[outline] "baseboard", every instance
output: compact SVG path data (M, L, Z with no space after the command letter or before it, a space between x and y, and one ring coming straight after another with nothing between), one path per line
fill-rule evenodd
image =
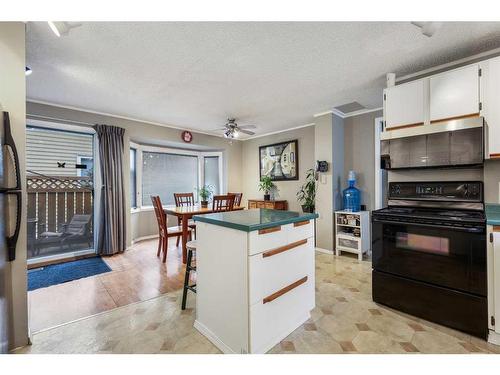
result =
M197 320L195 320L194 325L195 328L202 334L219 349L225 354L241 354L235 352L222 341L209 329L204 325Z
M490 330L489 333L488 338L488 342L495 345L500 345L500 334L497 333Z
M131 244L134 245L134 244L142 241L152 239L157 238L160 236L157 234L155 235L151 235L147 236L139 237L131 241Z
M333 250L324 249L322 248L317 247L314 249L318 252L327 254L334 255L334 254Z

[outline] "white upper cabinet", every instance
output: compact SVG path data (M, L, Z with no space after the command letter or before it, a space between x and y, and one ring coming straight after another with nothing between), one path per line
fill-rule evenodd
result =
M476 63L468 66L436 75L430 77L430 121L432 122L475 114L479 114L479 67Z
M485 152L485 158L500 158L500 57L498 57L481 63L482 74L481 79L481 85L483 109L482 114L485 120L486 133Z
M402 126L424 124L424 80L419 80L391 87L384 90L384 117L386 124L386 129L396 128Z

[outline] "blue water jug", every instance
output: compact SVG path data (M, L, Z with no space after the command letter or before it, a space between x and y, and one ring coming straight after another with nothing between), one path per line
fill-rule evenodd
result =
M360 211L360 206L361 194L359 190L354 186L356 181L354 171L349 171L348 180L349 187L343 190L343 202L344 210L347 211L357 212Z

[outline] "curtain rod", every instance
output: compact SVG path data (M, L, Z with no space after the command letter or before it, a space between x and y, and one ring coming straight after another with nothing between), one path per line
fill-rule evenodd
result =
M95 124L96 123L91 123L85 122L66 119L57 118L53 117L30 114L27 114L27 118L38 120L52 121L65 123L72 124L90 126L94 126Z

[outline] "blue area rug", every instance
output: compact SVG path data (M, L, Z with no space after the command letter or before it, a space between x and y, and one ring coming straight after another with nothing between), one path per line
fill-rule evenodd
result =
M28 289L29 291L67 282L74 280L109 272L112 270L100 257L94 257L60 264L59 264L28 270Z

